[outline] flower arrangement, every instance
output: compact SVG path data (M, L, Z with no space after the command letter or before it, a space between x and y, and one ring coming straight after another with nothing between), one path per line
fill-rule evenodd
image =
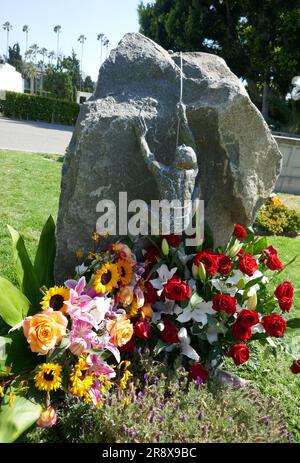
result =
M300 319L286 319L293 305L294 288L291 282L285 281L276 287L275 292L270 290L273 275L285 269L275 249L267 244L266 238L256 238L251 229L246 230L240 225L236 225L227 248L205 249L205 242L200 249L186 248L181 236L173 235L149 240L148 245L143 241L111 243L103 236L93 233L94 249L86 257L79 251L75 278L65 281L62 286L55 286L53 275L53 258L55 254L54 223L50 217L43 229L34 265L30 262L23 240L15 230L11 229L21 291L4 279L0 279L0 289L5 290L5 296L0 299L0 316L11 328L5 336L0 337L0 371L1 419L10 420L14 426L14 434L2 438L11 441L35 422L42 427L52 426L57 421L56 406L67 394L100 407L112 388L117 387L121 393L132 387L140 358L145 348L149 356L165 363L171 368L180 364L186 369L189 380L199 385L214 375L227 355L237 365L245 363L251 355L251 344L256 341L275 351L287 328L300 327ZM290 371L300 373L299 360L295 359ZM17 413L18 409L27 411L25 419Z

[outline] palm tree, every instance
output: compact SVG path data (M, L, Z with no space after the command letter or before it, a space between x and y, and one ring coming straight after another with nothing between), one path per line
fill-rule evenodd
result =
M7 43L6 56L8 59L9 41L9 33L11 29L12 31L12 26L10 22L8 21L6 21L3 25L3 29L6 30L7 34Z
M29 27L28 25L24 25L22 29L22 30L26 35L26 40L25 55L28 49L28 41Z
M34 44L30 46L27 53L27 55L30 50L31 53L31 57L33 54L33 60L36 65L37 55L38 51L39 53L39 48L37 44Z
M108 58L108 50L110 43L109 39L106 38L106 39L103 44L106 48L106 58Z
M57 59L58 61L59 51L59 36L61 32L62 29L60 25L56 25L53 30L54 30L54 31L57 35Z
M105 35L103 33L99 33L97 36L97 40L100 41L100 67L102 64L102 48L104 43L106 39Z
M80 89L81 91L82 74L83 55L84 43L87 38L83 35L80 35L78 38L78 40L81 44L81 57L80 72L81 76L80 83Z
M54 52L53 50L49 52L48 55L49 60L49 64L52 65L53 59L55 56L55 50Z
M38 74L36 65L34 63L30 62L28 63L24 63L23 66L24 66L23 70L24 76L30 80L30 93L33 94L35 90L35 78L36 78ZM30 48L27 52L27 54L30 54Z
M40 49L39 52L42 57L42 60L43 66L44 68L45 57L47 56L48 50L44 47Z

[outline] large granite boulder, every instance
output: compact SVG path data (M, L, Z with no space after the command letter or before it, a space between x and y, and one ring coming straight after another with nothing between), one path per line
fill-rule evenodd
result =
M128 33L101 67L96 91L92 98L82 106L71 142L64 160L57 232L56 276L58 281L73 273L75 261L74 252L78 250L86 251L91 249L91 234L95 230L97 218L96 205L100 199L111 199L118 205L119 192L128 191L128 200L142 199L148 202L152 199L159 199L158 188L141 155L133 124L142 109L148 128L147 140L151 149L160 161L168 164L172 162L176 140L176 105L179 99L180 77L180 54L170 54L154 42L138 33ZM205 218L213 229L216 245L225 245L232 231L234 223L238 222L246 226L251 224L258 209L272 191L281 167L281 155L268 127L260 113L251 102L244 87L222 59L214 55L203 53L183 53L183 100L187 107L187 117L196 142L200 174L201 194L205 202Z

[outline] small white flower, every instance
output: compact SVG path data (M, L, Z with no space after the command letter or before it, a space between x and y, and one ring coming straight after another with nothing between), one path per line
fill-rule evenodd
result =
M79 275L81 275L85 273L88 268L88 266L86 266L83 264L79 265L75 267L75 272Z
M163 264L162 266L157 269L158 277L158 278L149 281L156 290L157 290L157 295L161 295L162 292L165 284L173 277L177 270L177 268L173 268L172 270L169 270L166 264Z

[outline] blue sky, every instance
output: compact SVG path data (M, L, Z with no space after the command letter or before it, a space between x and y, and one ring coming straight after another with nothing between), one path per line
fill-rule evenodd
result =
M29 38L29 45L35 43L50 50L56 51L56 35L53 31L53 27L58 24L62 26L62 32L60 36L60 49L63 54L70 54L72 46L80 59L81 45L77 40L80 34L84 34L87 38L84 46L83 69L84 73L92 76L93 80L97 79L100 62L100 44L97 40L97 34L102 32L110 39L112 49L117 45L119 41L126 32L133 32L139 29L137 13L137 6L141 0L16 0L0 0L0 55L6 53L6 33L2 28L3 23L8 21L13 25L13 29L10 33L10 45L19 42L23 53L25 48L25 35L22 31L22 26L27 23L30 27Z

